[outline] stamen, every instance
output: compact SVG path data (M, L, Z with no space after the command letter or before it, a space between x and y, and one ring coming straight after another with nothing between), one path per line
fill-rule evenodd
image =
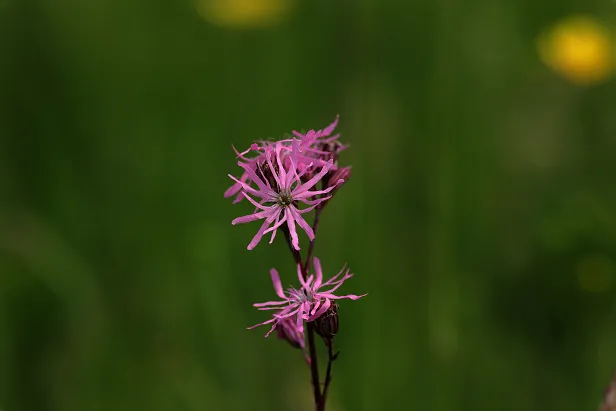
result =
M286 207L290 206L293 202L293 199L290 192L285 191L281 191L278 195L277 201L278 205L282 207Z

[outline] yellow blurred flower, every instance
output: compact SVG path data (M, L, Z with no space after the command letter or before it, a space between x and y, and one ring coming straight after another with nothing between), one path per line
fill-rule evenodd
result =
M233 27L265 27L274 25L285 19L295 3L293 0L196 0L198 13L207 20L217 25Z
M598 83L610 76L614 66L614 44L612 36L608 29L598 21L589 17L575 16L561 21L540 36L538 42L538 49L540 57L546 65L572 82L578 84L589 84Z

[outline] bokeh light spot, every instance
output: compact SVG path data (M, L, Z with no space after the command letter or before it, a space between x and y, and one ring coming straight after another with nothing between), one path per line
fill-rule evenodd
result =
M208 21L216 25L237 28L255 28L270 27L280 23L288 17L295 4L295 0L197 0L196 6L200 15Z
M592 84L601 82L608 78L612 72L614 64L613 38L609 30L598 21L590 17L574 16L561 21L549 29L540 36L538 42L538 50L541 60L550 68L572 82L578 84Z

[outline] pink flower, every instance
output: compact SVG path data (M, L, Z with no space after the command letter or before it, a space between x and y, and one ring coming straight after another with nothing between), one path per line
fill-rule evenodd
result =
M308 350L306 349L305 340L305 336L303 332L299 332L295 327L296 322L296 318L290 317L282 320L276 324L275 328L278 338L285 340L291 344L295 348L301 349L304 355L306 361L309 365L311 362Z
M257 144L253 143L249 149L241 153L237 151L234 146L233 148L237 156L240 160L240 162L254 171L256 170L256 166L260 160L262 162L265 156L265 153L260 153L257 157L251 158L244 156L251 151L259 150L259 146ZM250 183L250 179L248 173L244 172L240 178L239 182L235 182L234 184L225 191L224 196L225 198L237 195L233 202L234 203L241 201L244 197L241 191L242 187L241 183Z
M275 329L277 333L278 338L288 341L294 348L298 348L305 349L305 340L304 333L297 330L295 326L297 320L293 317L289 317L282 320L276 324Z
M312 159L318 165L326 162L330 160L334 161L333 171L337 168L338 153L347 148L338 141L341 134L331 135L338 123L339 115L335 119L327 128L318 131L310 130L305 135L294 130L292 132L295 136L301 140L301 149L306 153L306 157Z
M336 170L332 172L330 172L331 176L327 182L326 187L334 187L329 196L330 198L325 201L318 206L322 209L330 200L334 195L343 185L349 181L351 174L351 167L341 167ZM337 182L341 180L344 182L339 184Z
M260 310L277 310L272 319L248 328L250 329L267 324L273 324L270 330L266 333L265 337L269 336L281 323L288 324L288 319L295 319L294 329L301 334L304 330L303 321L311 322L317 319L329 309L332 304L332 300L347 299L357 300L367 294L358 296L353 294L338 296L333 294L345 281L353 276L348 270L342 275L345 270L344 266L338 274L323 283L322 268L319 259L315 257L313 261L315 275L310 275L305 282L302 276L302 267L298 264L297 274L301 285L300 289L289 288L284 293L278 273L274 268L270 272L276 294L280 297L282 301L272 301L253 304Z
M264 219L263 223L257 233L249 244L247 249L252 250L266 233L272 232L270 243L274 240L277 228L286 222L290 233L293 247L299 251L299 242L295 226L296 222L306 233L311 241L315 238L313 230L301 215L310 211L320 203L331 197L323 195L333 190L335 186L328 187L324 190L311 190L328 172L332 165L331 160L323 166L320 171L304 182L301 178L312 168L312 163L305 167L303 171L298 171L298 158L300 154L299 140L293 139L289 154L289 148L278 142L263 148L265 152L265 159L262 163L256 162L255 169L250 165L239 161L238 165L244 169L246 177L245 182L230 175L228 176L241 186L241 194L247 198L256 208L254 213L237 218L232 221L233 225ZM299 209L299 202L309 205L309 208ZM247 181L253 183L258 187L254 189ZM251 198L248 194L255 196L258 200ZM311 199L317 195L321 195L319 198ZM339 179L340 185L344 181Z
M330 137L338 122L338 115L333 123L324 129L317 131L311 130L305 135L293 130L293 133L300 141L296 165L299 172L303 172L310 164L317 166L326 166L330 159L333 163L329 166L332 171L337 169L337 161L339 152L347 147L338 142L339 134ZM239 153L234 147L237 157L244 166L249 168L255 173L259 166L266 163L267 159L267 147L278 144L283 147L282 155L285 156L292 151L292 143L294 139L284 139L276 142L262 141L252 144L249 149ZM224 192L224 198L235 196L234 203L241 201L244 197L242 193L242 186L240 182L250 184L251 180L250 176L245 170L238 182L236 182ZM246 156L251 152L255 152L258 154L252 158ZM304 177L311 177L310 170Z

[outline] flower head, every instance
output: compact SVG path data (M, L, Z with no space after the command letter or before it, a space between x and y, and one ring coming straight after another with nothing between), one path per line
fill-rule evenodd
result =
M322 268L319 259L314 257L314 265L315 273L304 280L302 273L302 266L298 263L297 274L301 285L300 289L289 288L284 292L278 273L274 268L270 272L274 288L281 300L253 304L260 310L277 310L272 319L248 328L250 329L267 324L272 324L271 328L264 336L268 337L281 323L289 326L288 319L295 319L294 327L297 332L304 333L303 321L311 322L319 318L331 308L334 300L343 299L357 300L367 294L359 295L352 294L340 296L333 294L345 281L354 275L344 268L337 274L327 281L323 282Z
M327 174L332 166L331 160L322 166L321 170L307 180L301 178L313 167L313 163L308 164L302 171L298 171L298 162L300 154L300 141L294 138L290 148L279 141L263 148L265 156L260 161L256 159L253 165L241 161L237 164L244 169L245 173L241 180L229 175L239 186L240 194L247 198L256 208L254 213L234 219L231 224L239 224L264 219L263 224L248 246L249 250L253 249L265 234L272 232L270 243L274 240L278 228L286 222L293 247L299 251L299 242L295 225L297 223L306 233L311 241L315 238L313 230L301 215L308 212L330 197L325 195L335 188L335 185L322 190L311 190ZM300 209L299 202L306 204L308 208ZM250 183L256 184L255 189ZM249 194L258 199L251 198Z
M316 131L311 130L305 134L293 131L294 136L299 140L299 149L296 159L296 167L299 172L304 172L304 180L309 180L313 175L314 170L312 166L321 167L329 165L330 174L338 169L337 163L340 152L347 147L338 142L339 134L331 136L338 122L338 115L333 123L324 129ZM268 147L279 145L282 149L282 154L288 164L290 160L289 155L292 150L294 138L280 140L275 142L262 140L252 144L247 150L240 152L234 147L237 157L242 164L242 168L250 168L253 172L257 172L259 166L267 164ZM235 196L234 204L244 199L241 182L248 184L252 181L248 172L244 171L239 180L226 190L224 194L224 198ZM252 157L247 156L251 153L256 154Z

